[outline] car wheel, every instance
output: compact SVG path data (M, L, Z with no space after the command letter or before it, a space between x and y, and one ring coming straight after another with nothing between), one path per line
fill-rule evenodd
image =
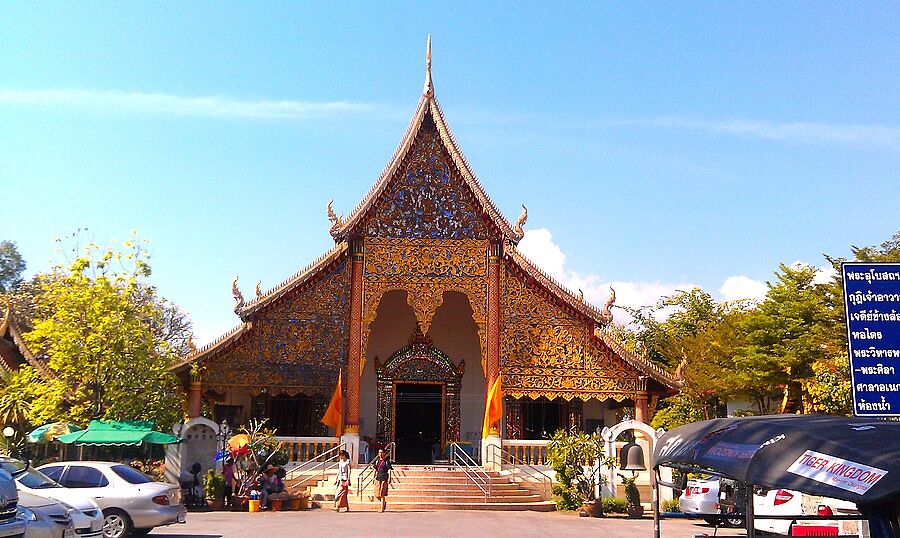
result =
M124 511L117 509L108 509L103 511L104 519L103 534L104 538L124 538L128 536L132 529L132 523L129 517Z
M731 528L740 528L744 527L744 522L742 518L728 518L724 520L724 525Z

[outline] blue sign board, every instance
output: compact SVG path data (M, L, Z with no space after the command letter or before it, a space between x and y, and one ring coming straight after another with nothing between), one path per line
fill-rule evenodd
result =
M847 325L854 412L855 416L892 417L900 416L900 263L848 262L842 264L846 321Z

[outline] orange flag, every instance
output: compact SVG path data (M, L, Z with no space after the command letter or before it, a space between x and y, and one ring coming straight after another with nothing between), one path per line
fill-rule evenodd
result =
M322 423L335 429L337 437L342 434L341 428L342 424L342 398L341 373L340 371L336 386L328 407L324 415L321 420Z
M501 378L498 374L498 376L488 393L487 397L483 428L483 437L488 437L491 427L501 420L503 411L503 394L501 386Z

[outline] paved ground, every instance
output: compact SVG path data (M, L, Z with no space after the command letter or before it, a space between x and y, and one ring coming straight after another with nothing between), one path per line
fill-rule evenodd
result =
M170 536L204 538L292 538L296 536L381 538L407 536L425 538L446 536L468 538L512 537L516 538L576 536L580 537L597 536L613 538L652 537L652 521L611 518L593 519L558 513L466 511L416 512L354 512L337 514L328 510L321 509L300 512L250 513L225 512L189 513L187 524L156 529L150 537ZM712 537L714 529L704 523L684 520L662 521L662 536L669 538L689 538L707 533ZM744 532L729 530L719 532L718 536L743 536Z

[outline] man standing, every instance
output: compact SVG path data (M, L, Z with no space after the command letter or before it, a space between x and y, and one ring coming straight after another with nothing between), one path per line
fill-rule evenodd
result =
M376 481L375 488L375 497L381 501L381 512L386 511L386 496L387 498L390 479L390 474L389 472L392 468L391 462L386 456L384 448L378 450L378 455L376 459L372 464L375 469L375 477Z

